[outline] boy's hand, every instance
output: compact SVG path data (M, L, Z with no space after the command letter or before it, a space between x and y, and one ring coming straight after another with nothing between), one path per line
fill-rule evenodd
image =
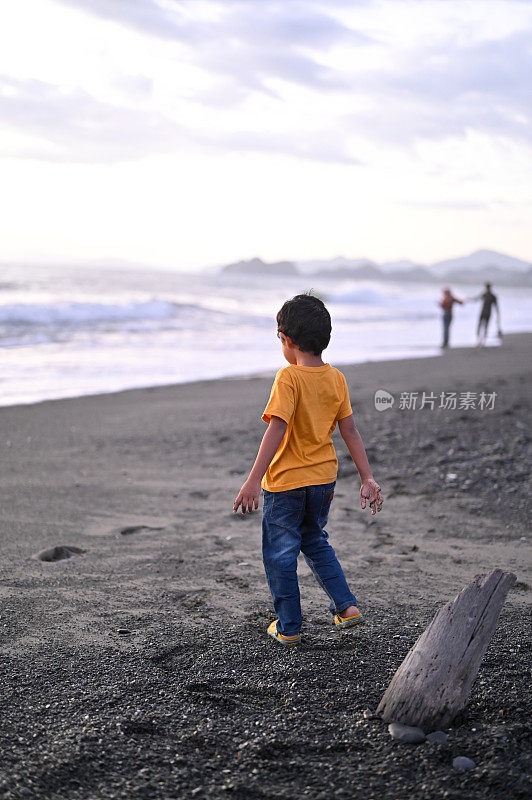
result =
M360 489L361 507L364 511L368 500L371 510L371 514L375 515L377 511L380 511L382 507L383 501L380 491L380 487L376 481L372 478L363 481Z
M258 509L260 492L260 482L256 482L247 480L242 487L235 501L233 509L233 513L236 513L241 504L242 509L242 514L249 513Z

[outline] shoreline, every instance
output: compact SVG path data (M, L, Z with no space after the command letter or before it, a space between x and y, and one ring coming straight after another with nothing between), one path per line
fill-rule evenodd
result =
M278 369L283 366L281 355L278 367L270 370L230 374L212 378L195 378L191 380L176 382L128 387L123 389L57 397L0 405L0 412L4 409L11 409L21 407L32 407L47 403L79 400L87 398L118 396L131 392L164 390L178 387L222 381L238 381L264 379L272 379ZM441 359L453 353L478 352L479 348L472 346L458 346L450 347L448 351L434 353L427 355L415 353L407 357L400 355L396 358L376 359L368 359L363 361L335 363L332 365L343 371L367 365L380 364L384 365L412 361ZM520 332L505 334L504 341L518 340L523 337L528 338L532 344L532 331L524 331ZM498 350L503 344L487 344L482 350ZM431 350L440 350L437 346L426 346Z

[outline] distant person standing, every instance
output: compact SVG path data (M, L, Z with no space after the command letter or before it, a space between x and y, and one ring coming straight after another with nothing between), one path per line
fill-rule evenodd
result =
M496 295L491 290L491 284L486 282L484 292L475 298L475 300L482 300L482 304L477 328L478 346L484 346L487 337L487 333L493 307L495 307L497 316L498 334L500 338L502 336L500 326L500 314L499 307Z
M453 305L456 303L463 304L463 301L453 296L449 288L444 288L442 291L443 295L439 304L443 311L443 336L442 349L446 349L449 344L449 336L452 319Z

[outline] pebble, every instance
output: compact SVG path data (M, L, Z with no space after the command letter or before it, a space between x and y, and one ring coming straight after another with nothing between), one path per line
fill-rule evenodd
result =
M472 769L476 766L474 761L464 756L460 756L453 759L452 765L455 770L462 772Z
M442 744L446 743L448 739L448 735L443 731L439 730L428 734L426 737L426 740L431 743L435 743Z
M363 711L363 715L364 719L376 719L378 716L373 709L369 708L368 708Z
M425 741L425 735L421 729L417 727L406 726L400 723L392 723L388 725L388 730L392 738L404 743L419 743Z

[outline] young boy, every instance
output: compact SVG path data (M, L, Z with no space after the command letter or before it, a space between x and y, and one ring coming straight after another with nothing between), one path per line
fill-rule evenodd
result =
M243 514L257 509L261 485L264 492L262 529L264 566L278 619L268 627L268 634L285 646L299 643L302 618L297 573L297 557L301 550L316 579L332 601L329 606L337 628L348 628L363 620L325 530L336 481L338 464L331 436L337 424L361 477L361 506L364 510L368 501L373 515L383 507L380 487L373 478L361 438L355 426L345 377L340 371L323 362L321 355L330 342L331 318L322 301L314 296L303 294L286 301L277 315L278 335L281 341L283 354L290 365L278 370L262 420L269 424L251 472L235 500L233 513L241 506Z

